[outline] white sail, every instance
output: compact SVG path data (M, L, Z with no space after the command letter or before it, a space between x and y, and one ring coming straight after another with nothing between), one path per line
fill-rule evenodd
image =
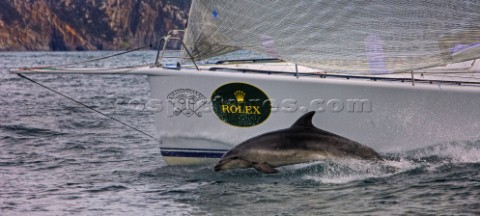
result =
M387 0L355 1L330 1L324 0L304 1L290 0L284 1L262 0L193 0L185 40L195 59L203 59L240 49L244 49L267 54L290 62L334 72L361 73L379 74L405 71L449 64L479 58L480 54L480 0Z

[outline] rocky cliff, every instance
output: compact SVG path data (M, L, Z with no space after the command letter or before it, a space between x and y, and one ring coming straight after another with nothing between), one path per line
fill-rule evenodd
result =
M177 29L183 29L187 19L190 4L190 0L0 0L0 50L120 50L138 47L158 43L159 39L170 30Z

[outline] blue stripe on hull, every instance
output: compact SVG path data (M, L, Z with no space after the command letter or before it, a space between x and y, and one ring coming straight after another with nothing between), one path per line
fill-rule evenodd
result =
M171 150L171 148L167 149L169 150L161 150L161 152L162 156L171 157L182 157L203 158L221 158L226 151L227 150L221 150L208 151L204 151L188 149L181 149Z
M174 151L188 151L205 152L220 152L224 153L229 150L223 149L211 149L189 148L183 148L165 147L160 147L161 150Z

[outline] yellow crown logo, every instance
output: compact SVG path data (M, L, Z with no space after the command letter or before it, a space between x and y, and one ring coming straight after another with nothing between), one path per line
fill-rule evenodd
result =
M246 93L242 91L238 90L235 92L234 93L235 97L238 103L243 103L245 98Z

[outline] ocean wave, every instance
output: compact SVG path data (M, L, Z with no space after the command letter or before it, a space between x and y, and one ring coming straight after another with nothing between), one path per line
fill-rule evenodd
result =
M21 125L0 125L0 130L1 130L19 135L25 136L44 137L58 136L62 135L66 135L67 133L62 132L49 129L32 127Z

